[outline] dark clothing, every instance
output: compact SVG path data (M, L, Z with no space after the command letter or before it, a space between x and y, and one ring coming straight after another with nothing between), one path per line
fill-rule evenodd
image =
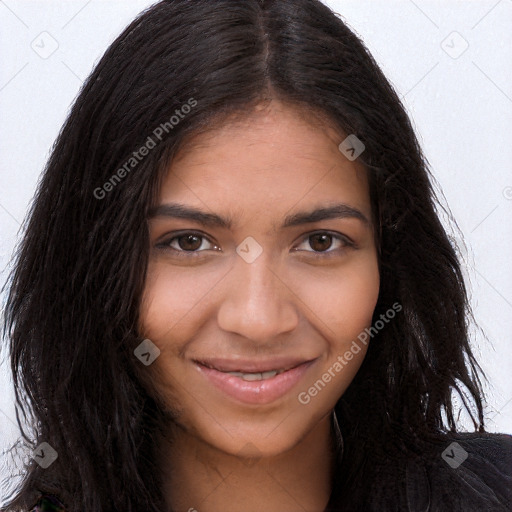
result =
M67 512L63 505L55 496L47 495L42 495L38 501L34 508L31 509L31 512Z
M507 434L473 433L446 434L446 443L440 448L431 449L430 457L408 458L398 456L387 464L401 465L403 478L386 488L378 483L390 480L385 478L387 469L386 464L381 464L374 478L375 483L368 485L366 504L356 505L347 505L347 491L334 488L329 502L324 512L385 512L512 512L512 436ZM370 499L374 489L379 489L378 499ZM338 467L341 467L342 455L338 456Z
M382 487L377 486L380 480L378 471L374 485L369 484L368 489L379 489L383 499L377 503L372 501L370 495L365 503L355 507L347 505L346 494L334 488L329 502L324 512L346 512L350 511L371 512L510 512L512 508L512 436L504 434L491 434L459 433L447 435L446 446L435 450L434 457L404 460L397 457L394 462L402 466L404 478L385 489L382 495ZM43 495L31 512L67 512L55 497ZM333 429L337 443L338 471L343 461L343 441L335 416L333 416ZM384 465L382 471L387 471Z

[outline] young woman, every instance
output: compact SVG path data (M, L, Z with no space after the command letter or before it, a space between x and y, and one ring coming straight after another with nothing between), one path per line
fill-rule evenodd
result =
M32 419L32 431L23 435L34 451L21 486L4 510L257 512L509 510L512 436L485 433L479 367L469 347L468 326L472 318L459 261L438 217L430 173L404 108L364 45L329 9L317 0L171 0L158 3L139 16L113 43L86 82L57 141L37 192L10 283L5 328L19 409ZM475 433L457 432L452 399L458 393L473 421Z

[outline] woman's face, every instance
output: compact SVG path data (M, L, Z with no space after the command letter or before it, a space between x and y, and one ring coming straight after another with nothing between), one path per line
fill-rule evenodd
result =
M337 148L344 138L328 127L308 124L298 112L274 101L271 109L260 109L243 124L226 124L198 137L175 159L162 187L158 203L149 220L151 247L149 267L141 313L141 333L160 349L160 354L148 368L164 401L178 414L176 421L191 435L225 452L239 455L249 446L261 456L276 455L294 447L331 411L354 377L366 353L366 346L358 341L358 335L370 326L379 291L379 275L367 178L362 164L349 161Z

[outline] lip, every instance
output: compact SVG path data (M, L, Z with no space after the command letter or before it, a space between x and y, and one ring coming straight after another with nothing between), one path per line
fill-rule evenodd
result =
M303 361L294 367L287 370L271 378L258 381L246 381L239 377L227 374L218 369L210 368L199 362L194 361L195 366L201 374L205 376L208 381L225 394L243 403L259 405L271 403L283 396L299 383L307 371L314 363L316 359L313 360ZM259 365L260 368L264 367L268 370L251 370L251 372L265 371L282 368L287 366L263 366L259 363L255 363L253 367ZM234 365L232 370L224 370L227 371L239 371L240 365L236 366L235 362L231 361ZM275 364L275 359L272 364Z
M283 369L287 370L309 361L303 358L284 356L269 359L261 360L250 359L216 358L198 359L193 362L223 372L238 371L244 373L250 373L263 372Z

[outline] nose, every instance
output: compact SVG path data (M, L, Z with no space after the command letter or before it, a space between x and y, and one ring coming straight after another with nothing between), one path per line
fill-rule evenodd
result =
M248 263L238 256L226 282L221 304L218 310L218 324L221 329L237 334L258 343L268 343L278 336L292 331L298 326L299 316L294 301L295 295L289 286L279 274L279 269L273 268L264 253L252 263Z

